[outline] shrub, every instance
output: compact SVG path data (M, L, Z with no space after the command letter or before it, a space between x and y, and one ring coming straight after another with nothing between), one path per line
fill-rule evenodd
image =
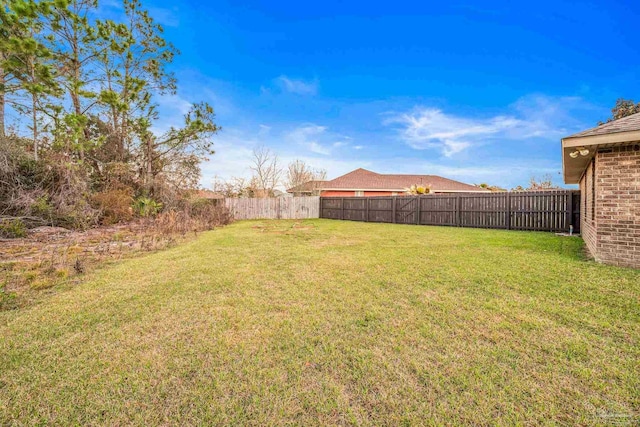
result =
M217 226L228 224L232 222L232 216L229 210L225 206L221 204L220 200L212 199L199 198L189 202L189 204L186 209L189 213L190 217L199 222L199 229L212 229Z
M185 201L188 203L191 213L195 215L200 215L205 213L211 211L211 209L217 207L220 203L219 199L196 198Z
M141 196L135 199L133 203L133 209L138 216L143 217L151 217L157 215L162 209L162 203L157 202L150 198Z
M91 197L93 207L100 211L100 222L105 225L110 225L125 221L130 221L133 217L133 211L131 205L133 200L132 195L132 190L127 188L122 189L108 190L96 193Z
M405 190L406 193L412 195L423 195L431 193L431 189L430 185L412 185L411 187Z
M27 233L27 229L23 221L19 219L2 219L0 222L0 237L9 238L19 238L26 237Z
M138 187L135 177L134 171L130 164L123 162L107 162L104 166L101 176L97 178L97 184L103 188L100 189L104 190L111 189L134 188L134 189Z
M36 198L34 202L30 206L31 213L36 216L43 218L52 218L54 210L50 204L46 195L42 194Z
M182 208L170 210L161 213L155 218L154 225L161 233L168 234L194 232L209 230L213 228L231 223L233 218L230 212L225 206L218 204L216 200L202 199L198 199L191 201L184 201Z
M91 170L87 164L72 162L67 154L51 151L43 152L39 160L34 160L29 148L32 142L13 136L0 138L0 209L4 214L16 217L28 217L29 225L49 224L75 228L85 228L97 223L98 211L92 208L89 202Z

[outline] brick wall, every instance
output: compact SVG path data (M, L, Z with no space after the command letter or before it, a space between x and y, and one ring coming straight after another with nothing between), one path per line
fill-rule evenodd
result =
M580 208L581 216L581 233L589 254L597 260L599 260L597 235L594 218L592 216L591 204L594 200L594 194L592 182L594 166L596 159L595 157L585 171L585 172L580 181L581 199L581 204Z
M353 197L355 196L355 192L353 191L322 191L321 194L322 197Z
M596 258L604 262L624 266L640 267L640 144L623 147L619 147L609 150L602 150L597 153L595 166L596 186L595 203L596 211L597 253Z
M375 192L373 191L365 191L364 194L365 197L374 197L389 196L393 196L394 192L386 191ZM401 192L396 192L394 193L397 195L403 195L403 193Z
M355 197L355 191L335 191L322 191L321 196L326 197ZM388 191L364 191L363 196L369 197L384 196L393 196L392 192ZM403 193L397 193L401 195Z
M640 268L640 144L598 151L580 180L581 200L581 232L588 250L596 260L609 264Z

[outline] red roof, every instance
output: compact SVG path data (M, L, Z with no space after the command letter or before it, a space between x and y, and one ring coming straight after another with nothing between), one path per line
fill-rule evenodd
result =
M322 188L324 190L334 189L353 190L372 190L403 191L413 185L429 185L432 192L490 192L483 188L438 176L432 175L381 174L360 168L325 183Z

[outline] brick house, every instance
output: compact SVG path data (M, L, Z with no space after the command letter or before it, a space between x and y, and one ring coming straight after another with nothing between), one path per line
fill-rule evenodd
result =
M610 264L640 268L640 112L570 136L562 139L563 171L565 184L579 184L581 193L581 232L587 248L591 255L598 261Z
M407 189L413 185L429 185L432 193L477 192L489 192L489 190L443 177L431 175L380 174L360 168L332 180L324 182L321 189L321 196L330 197L380 196L403 195Z

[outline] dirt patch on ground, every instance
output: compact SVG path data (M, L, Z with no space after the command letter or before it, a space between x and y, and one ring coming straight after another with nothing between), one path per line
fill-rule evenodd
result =
M52 287L82 274L102 263L131 257L141 253L163 249L190 238L194 237L197 233L162 233L147 220L125 224L101 227L84 231L73 231L55 227L41 227L31 230L26 238L12 239L0 239L0 310L16 308L35 298L35 291Z
M297 234L297 233L316 229L316 226L299 223L289 224L283 225L275 223L265 223L252 226L252 228L258 231L263 233L288 235Z

